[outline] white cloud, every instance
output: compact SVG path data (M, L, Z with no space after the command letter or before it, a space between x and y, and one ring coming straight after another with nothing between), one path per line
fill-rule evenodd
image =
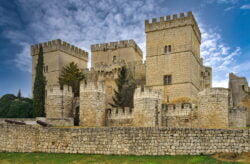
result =
M239 8L242 9L250 9L250 4L245 4L247 5L243 5Z
M122 1L110 0L98 0L84 1L80 0L60 1L54 0L43 2L39 0L17 0L17 4L20 10L20 18L25 21L26 25L22 28L14 29L8 29L4 32L5 37L9 38L12 42L18 45L22 48L21 52L17 54L15 60L16 66L22 70L30 71L31 69L30 55L28 50L30 45L32 44L60 38L85 50L89 51L91 43L92 44L115 41L121 40L134 39L141 47L145 48L144 19L155 17L161 13L166 13L169 9L164 8L153 0L143 1L145 0ZM13 20L13 17L8 19Z
M228 87L228 74L231 72L235 72L235 69L232 67L237 64L235 58L237 56L241 54L241 48L239 47L231 47L226 44L223 40L221 36L215 29L207 28L206 28L201 24L202 39L201 50L201 55L204 59L204 64L208 66L212 67L213 73L213 86L216 87Z

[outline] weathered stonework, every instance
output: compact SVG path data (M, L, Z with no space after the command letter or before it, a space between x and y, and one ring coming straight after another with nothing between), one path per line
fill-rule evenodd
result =
M82 82L80 86L80 124L81 126L90 127L98 127L103 126L105 125L106 113L106 98L105 91L103 83L99 83L89 82L85 84L85 82Z
M147 127L151 127L160 126L161 122L161 103L162 95L160 91L153 90L148 88L138 88L135 90L134 97L134 102L133 121L133 125L136 126Z
M197 108L193 105L189 103L179 103L177 104L163 104L162 109L162 126L165 127L195 127L194 122L197 118Z
M125 109L120 108L116 108L108 109L107 112L107 121L106 126L112 127L113 125L113 127L128 126L133 126L133 114L132 116L133 109L131 109L127 107L123 108Z
M245 107L237 107L229 109L229 127L245 127L247 123L246 120L247 122L247 112Z
M210 128L227 128L229 124L228 120L229 116L229 104L228 100L229 94L229 90L225 88L208 88L198 93L199 98L198 111L198 122L197 127Z
M73 93L71 87L67 86L64 86L62 90L61 90L60 86L50 86L48 88L46 100L46 117L49 118L66 118L70 117L72 118L74 117L73 106Z
M0 124L0 152L35 152L58 153L73 153L96 154L139 155L188 155L211 154L223 152L233 152L237 153L248 152L250 151L250 129L245 129L232 130L228 129L207 129L175 128L138 128L124 127L120 128L116 127L112 128L44 128L33 126L24 126L6 125Z

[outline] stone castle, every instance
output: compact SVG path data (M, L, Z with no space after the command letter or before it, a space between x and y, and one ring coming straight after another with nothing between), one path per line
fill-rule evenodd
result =
M246 78L238 77L231 73L229 77L229 88L212 88L212 68L203 65L203 60L200 53L201 33L192 12L186 14L182 13L179 15L160 17L160 20L154 19L145 21L146 45L146 61L143 61L143 52L134 40L129 40L91 45L91 69L86 68L89 58L88 52L60 40L55 40L31 46L32 64L32 78L34 82L36 64L39 50L39 46L43 46L44 56L44 73L47 81L46 88L46 117L45 121L51 124L60 126L73 125L75 120L81 120L76 125L87 127L106 127L119 126L124 127L128 126L133 127L177 127L210 128L244 127L250 124L250 113L248 108L242 102L246 100L250 100L250 91ZM135 79L138 87L136 89L134 95L134 107L116 108L110 106L116 85L115 81L122 66L126 66ZM71 88L67 86L60 88L58 81L62 68L71 62L75 62L87 77L86 82L82 82L80 86L80 97L74 97Z

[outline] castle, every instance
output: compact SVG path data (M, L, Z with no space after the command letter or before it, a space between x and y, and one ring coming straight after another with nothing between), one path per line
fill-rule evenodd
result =
M250 114L249 109L242 105L242 101L250 97L249 87L246 79L230 73L229 84L229 88L212 88L212 68L203 65L203 60L200 56L201 32L191 11L186 14L182 13L179 15L160 17L160 20L154 19L145 21L146 45L146 61L143 62L143 52L134 40L129 40L91 45L91 69L86 68L89 58L88 52L60 40L55 40L31 46L32 64L32 80L34 81L36 64L39 50L39 46L43 46L44 56L44 74L47 80L46 89L46 117L44 121L54 125L65 126L67 125L72 126L75 120L80 120L79 125L86 127L105 127L120 126L124 127L128 126L143 127L177 127L210 128L244 127L250 124ZM124 65L129 69L135 79L138 87L136 89L133 97L134 101L134 108L125 107L121 109L110 106L116 85L115 81L119 71ZM67 86L60 88L58 81L62 68L71 62L75 62L87 77L86 82L82 82L80 86L80 97L74 97L71 88Z

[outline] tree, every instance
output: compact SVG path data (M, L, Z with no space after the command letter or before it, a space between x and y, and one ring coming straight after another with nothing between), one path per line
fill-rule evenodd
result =
M121 68L118 75L118 79L116 79L116 82L117 90L114 90L114 95L112 98L114 103L110 103L111 106L114 107L122 107L120 108L129 107L133 108L133 97L136 86L135 80L134 79L131 73L125 66Z
M18 98L20 99L22 97L21 93L21 89L19 89L17 95Z
M12 94L6 94L0 98L0 118L31 118L32 116L33 107L33 103L32 99L23 97L19 98Z
M44 64L43 53L43 49L41 45L40 48L38 56L38 59L36 67L36 73L34 85L33 92L33 116L36 117L45 117L45 89L46 81L45 77L43 73Z
M71 62L71 63L63 68L61 74L59 78L59 83L61 87L64 85L68 85L72 87L72 90L74 94L74 97L78 97L80 92L79 90L80 86L80 81L86 78L85 77L85 76L80 69L79 69L77 64L73 62Z

